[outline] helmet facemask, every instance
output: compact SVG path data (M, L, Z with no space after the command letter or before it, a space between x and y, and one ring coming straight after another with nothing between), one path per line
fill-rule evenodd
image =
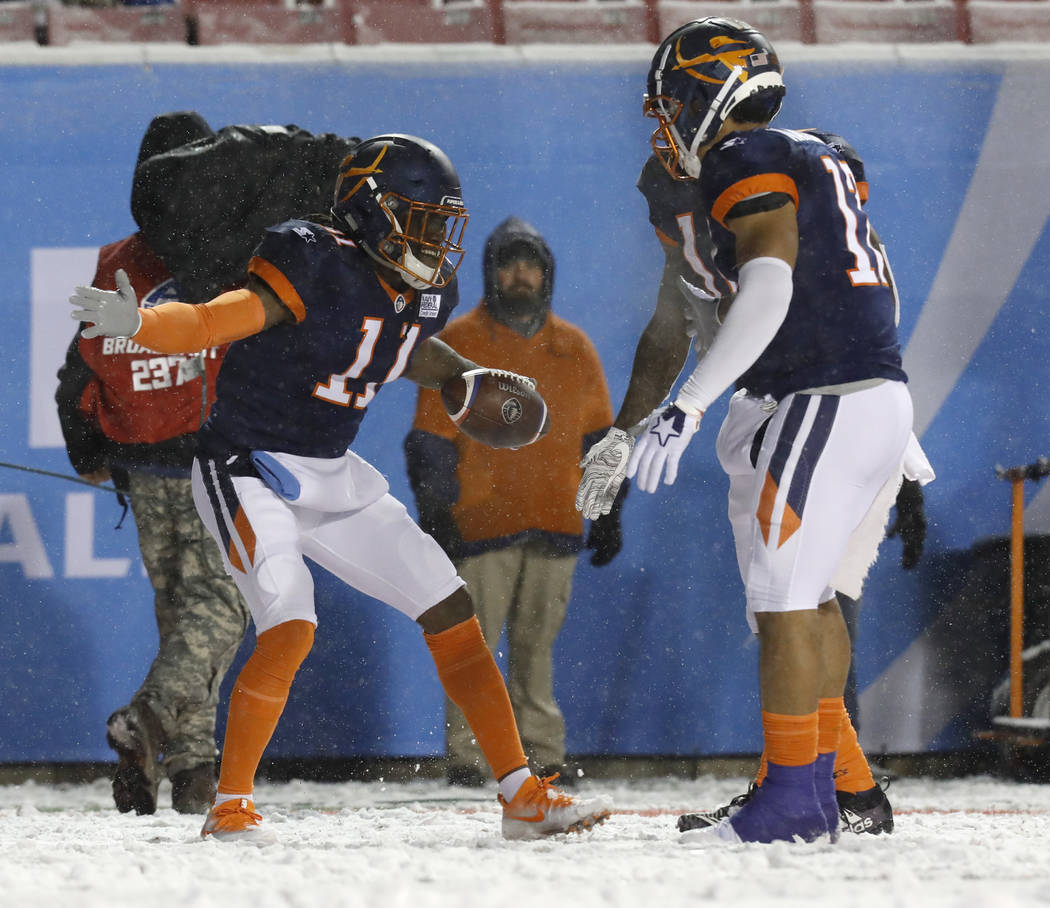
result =
M434 205L410 199L388 191L376 200L390 221L392 230L374 249L367 249L378 260L397 269L411 286L417 289L428 287L444 287L450 282L464 255L462 243L468 215L462 204L454 204Z

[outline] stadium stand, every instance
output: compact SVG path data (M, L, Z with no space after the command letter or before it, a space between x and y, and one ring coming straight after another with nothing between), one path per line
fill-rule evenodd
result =
M0 2L0 42L13 41L36 41L37 11L35 6L28 2ZM46 19L41 10L41 18L42 24L46 24Z
M654 43L683 22L703 15L730 15L750 21L776 41L823 45L858 41L866 44L1027 42L1050 42L1050 0L123 0L86 0L61 4L58 0L0 0L0 41L32 41L59 46L82 42L177 42L202 45L339 43L350 45L373 45L385 43L602 44Z
M49 45L61 46L76 42L142 43L168 42L187 43L185 11L178 3L161 5L103 7L99 8L59 4L46 5Z
M859 35L863 35L865 40L890 43L931 43L960 40L959 12L965 6L952 0L813 0L815 34L814 43L837 43L857 40Z
M973 43L1021 41L1032 42L1050 42L1050 2L1046 0L970 0L962 6L968 19L966 40Z
M353 34L346 31L347 12L337 0L321 4L286 5L278 0L186 0L187 30L189 43L203 46L234 43L258 44L355 43Z
M505 0L501 7L507 44L550 43L638 43L654 39L649 32L650 8L644 0Z
M453 2L437 3L418 0L353 0L349 3L352 31L357 44L397 43L438 43L463 42L504 43L505 39L498 14L500 5L490 0L457 0Z

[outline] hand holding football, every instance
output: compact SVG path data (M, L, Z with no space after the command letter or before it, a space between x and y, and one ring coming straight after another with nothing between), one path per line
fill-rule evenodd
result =
M441 397L446 410L452 420L462 432L474 440L495 448L518 448L532 443L549 431L550 421L546 404L531 380L507 371L481 368L467 371L450 379L441 388Z

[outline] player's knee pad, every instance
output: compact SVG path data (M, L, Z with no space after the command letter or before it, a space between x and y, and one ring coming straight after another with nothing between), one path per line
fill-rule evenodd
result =
M254 602L250 603L257 634L262 633L285 622L300 620L316 625L313 578L305 562L298 553L288 552L269 556L256 568L255 575L256 597Z

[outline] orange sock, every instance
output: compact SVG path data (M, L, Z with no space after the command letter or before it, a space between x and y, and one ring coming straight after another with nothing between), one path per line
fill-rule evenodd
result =
M848 724L848 715L845 711L843 698L833 698L818 700L818 729L817 752L822 753L836 752L835 772L837 779L843 748L843 715ZM759 768L754 781L760 787L766 776L768 759L764 749L761 756ZM856 744L856 735L849 723L849 729L853 734L853 740Z
M840 742L840 730L844 708L844 701L842 697L836 698L823 698L818 701L818 754L824 754L836 752Z
M784 766L800 766L815 762L817 755L818 731L818 712L800 716L770 713L762 711L762 722L765 746L764 753L765 759L769 762Z
M853 793L869 790L876 785L865 755L859 744L858 736L847 711L843 705L841 713L840 737L834 770L835 785L837 790Z
M278 625L259 635L253 652L237 679L231 696L218 785L219 792L245 794L253 792L254 778L261 758L282 713L296 672L312 647L315 626L306 620L293 620Z
M505 682L485 642L476 616L436 635L423 633L446 694L462 711L496 779L500 779L527 764Z

